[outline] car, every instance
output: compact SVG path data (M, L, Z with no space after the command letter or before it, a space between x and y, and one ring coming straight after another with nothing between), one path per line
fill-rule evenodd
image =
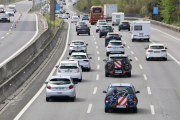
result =
M84 44L86 43L82 40L74 40L70 43L72 44L68 44L69 46L69 55L73 54L71 53L74 52L83 52L87 53L87 48L88 44Z
M63 5L66 5L66 2L63 2Z
M110 112L109 110L110 110L124 109L133 110L134 113L137 113L137 109L138 99L136 95L138 93L140 93L140 91L136 91L134 85L133 87L132 83L111 83L108 87L106 92L104 89L103 93L106 93L105 98L105 113Z
M63 18L62 17L63 14L57 14L58 19L59 18Z
M117 40L121 40L122 37L123 36L118 33L112 32L108 32L106 37L105 40L105 47L108 45L109 41L113 39L114 41L114 39Z
M67 12L66 13L68 17L69 18L70 18L70 14L71 13Z
M89 20L89 18L88 14L84 14L82 17L82 21L85 20Z
M56 66L57 70L57 71L56 75L59 76L69 76L74 80L78 80L80 83L82 80L82 70L80 65L79 62L75 61L61 61L59 66Z
M71 23L75 23L73 22L77 23L79 21L79 17L77 16L72 16Z
M62 19L68 19L68 15L67 14L63 14L62 17Z
M109 54L109 57L108 58L103 60L105 63L105 77L109 77L109 75L128 75L126 76L131 77L131 72L132 66L130 62L131 61L133 60L129 59L128 60L128 56L124 54Z
M119 29L117 30L121 31L123 28L123 30L126 29L129 31L130 31L130 23L128 22L121 22L118 27Z
M80 14L79 13L75 13L74 16L78 16L80 19Z
M107 23L105 22L98 22L96 25L96 33L99 31L102 25L107 25Z
M50 99L57 98L70 98L72 102L73 101L74 102L76 98L76 93L75 88L76 88L75 84L77 84L77 81L74 82L72 78L69 76L51 76L50 80L47 82L45 82L46 86L46 99L47 103Z
M10 16L14 16L14 11L11 9L7 9L5 13L9 15Z
M90 59L93 59L90 57L88 57L87 53L83 53L76 52L72 53L70 58L68 57L66 58L70 60L68 61L78 61L81 66L83 70L87 70L90 71L91 69L90 63Z
M73 6L76 5L76 1L75 3L74 1Z
M86 34L90 35L90 26L89 26L86 24L82 24L78 26L80 27L77 28L77 35L82 34Z
M112 53L119 54L125 54L125 50L124 46L126 46L122 44L122 41L116 40L111 40L108 45L106 49L106 56L109 56L109 54L114 54Z
M165 44L149 44L147 48L145 48L146 50L146 59L147 61L151 59L162 59L166 61L167 61L167 52L166 49L168 48L163 45Z
M101 36L106 36L108 32L113 32L114 27L113 29L111 25L104 25L102 26L101 26L99 34L99 38L103 37Z
M5 13L4 8L0 8L0 13L4 13L4 11Z
M76 32L79 26L80 27L79 25L84 24L85 24L87 23L83 21L79 21L79 23L78 21L76 25L75 23L76 27Z
M8 14L2 13L0 15L0 22L10 22L10 18Z
M15 14L16 12L16 10L15 5L8 5L8 8L13 10L14 12Z

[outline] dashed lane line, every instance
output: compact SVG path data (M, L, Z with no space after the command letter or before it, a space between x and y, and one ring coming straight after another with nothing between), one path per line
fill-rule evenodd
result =
M96 49L98 49L98 46L96 46Z
M94 39L95 41L95 38Z
M139 58L135 57L135 60L138 61L138 59Z
M97 73L96 80L99 80L99 75Z
M87 111L87 113L90 113L91 112L92 104L89 104Z
M155 114L154 106L152 105L150 105L150 107L152 115L156 115Z
M131 52L133 54L134 54L132 50Z
M100 69L100 65L98 63L97 68L98 69Z
M140 69L143 69L142 65L140 63L139 65Z
M97 54L99 54L99 51L97 51Z
M147 80L147 78L146 74L143 74L145 80Z
M96 41L95 44L97 44Z
M147 87L148 94L151 95L151 92L150 87Z
M100 57L98 57L98 62L100 59Z
M128 49L131 49L129 48L131 47L127 46Z
M95 87L93 93L94 94L96 94L97 90L97 87Z
M2 40L4 37L1 37Z

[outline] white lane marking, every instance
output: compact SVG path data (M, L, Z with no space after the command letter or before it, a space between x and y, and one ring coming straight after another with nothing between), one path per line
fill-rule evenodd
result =
M96 41L95 44L97 44Z
M94 94L96 94L97 90L97 87L95 87L93 93Z
M140 63L139 65L140 69L143 69L142 65Z
M100 69L100 65L98 63L97 68L98 69Z
M126 42L123 43L126 44Z
M98 60L100 60L100 57L98 57Z
M132 50L131 52L133 54L134 54Z
M94 39L95 41L95 38Z
M150 87L147 87L148 94L152 94L151 93Z
M13 28L11 27L10 27L11 29Z
M1 67L13 58L19 54L20 54L20 52L28 46L34 39L37 35L39 31L38 30L38 18L36 14L34 14L36 17L36 31L34 36L33 36L29 42L28 42L22 47L12 55L1 63L0 62L0 67Z
M7 35L9 34L8 32Z
M93 34L92 32L91 34Z
M150 105L152 115L156 115L155 114L154 106L152 105Z
M96 46L96 49L98 49L98 46Z
M99 75L97 73L96 80L99 80Z
M145 80L147 80L147 78L146 74L143 74Z
M99 51L97 51L97 54L99 54Z
M93 35L93 37L94 37L94 36Z
M4 37L1 37L2 40Z
M180 41L180 39L177 38L164 32L157 29L151 27L151 29L153 29L160 32L169 36L179 41Z
M87 111L87 113L90 113L92 106L92 104L89 104Z
M135 57L135 60L138 61L138 59L139 58Z
M128 49L131 49L129 48L131 47L127 46Z
M14 119L15 120L19 120L20 118L24 113L31 105L41 93L45 88L46 86L47 85L43 84L39 91L35 94L35 95L26 105L18 114ZM66 52L67 48L67 43L68 45L69 36L70 24L68 21L69 26L68 31L66 42L66 45L61 57L60 58L56 64L57 65L61 64L60 63L60 62L64 56ZM50 77L52 76L56 69L55 66L47 78L46 81L49 81Z

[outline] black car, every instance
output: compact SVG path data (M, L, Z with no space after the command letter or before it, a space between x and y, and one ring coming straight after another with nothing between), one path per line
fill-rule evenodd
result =
M8 14L2 13L0 15L0 21L3 22L10 22L10 18Z
M90 35L90 27L86 24L82 24L81 26L80 24L77 30L77 35L82 34L86 34Z
M113 32L114 28L111 27L113 26L107 25L103 25L105 26L101 26L99 34L99 38L103 37L101 36L106 36L108 32Z
M121 24L119 24L119 31L123 29L128 29L129 32L130 30L130 26L129 22L121 22Z
M76 22L78 23L74 25L76 25L76 32L79 26L80 27L79 25L83 25L87 23L83 21L79 21L81 22Z
M105 47L108 45L109 41L113 39L114 40L121 40L122 35L118 34L120 33L109 32L111 33L107 33L107 35L105 39Z

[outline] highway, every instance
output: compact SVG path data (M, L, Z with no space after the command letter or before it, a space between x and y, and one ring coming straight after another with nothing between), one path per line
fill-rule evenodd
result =
M6 22L7 23L1 22L0 23L0 55L1 53L0 60L0 66L4 64L6 62L16 54L21 51L21 50L27 46L26 44L30 44L27 42L32 42L34 37L37 35L38 31L38 26L36 22L38 18L33 14L29 14L27 13L32 6L32 0L31 2L27 1L23 1L21 2L15 3L17 12L15 13L14 18L12 15L10 18L10 23ZM22 12L22 16L21 17L20 16L19 12ZM16 29L15 27L16 24ZM19 16L20 18L19 20ZM17 22L18 20L18 24Z
M133 61L131 62L132 66L132 77L120 76L105 77L104 64L103 59L106 59L106 49L104 46L104 38L99 38L99 33L96 33L94 24L91 27L91 35L81 35L77 36L74 23L70 23L70 20L66 20L65 30L69 27L66 40L65 34L63 34L63 39L64 41L52 60L27 90L8 107L0 116L0 120L13 120L11 119L20 120L71 120L69 119L78 120L115 120L119 119L126 120L179 120L180 116L179 112L180 104L180 83L179 79L180 63L180 58L178 49L180 48L180 35L176 32L160 27L151 24L151 42L143 42L139 41L135 42L131 42L131 34L127 31L120 31L123 37L123 43L126 44L125 52ZM83 72L83 80L76 85L76 98L75 102L70 102L66 100L58 101L60 100L51 100L50 102L46 102L45 87L44 83L51 75L55 75L56 71L55 66L62 60L67 60L68 52L67 43L73 40L83 40L88 44L88 53L89 57L92 57L91 64L91 72ZM141 92L137 94L138 100L138 113L132 113L128 111L113 111L109 113L104 113L104 101L105 95L101 92L106 89L110 83L122 83L132 83L135 87L135 89ZM145 61L145 48L151 43L163 43L168 49L168 61ZM72 14L73 11L70 3L65 9ZM113 26L115 32L119 32L117 26Z

